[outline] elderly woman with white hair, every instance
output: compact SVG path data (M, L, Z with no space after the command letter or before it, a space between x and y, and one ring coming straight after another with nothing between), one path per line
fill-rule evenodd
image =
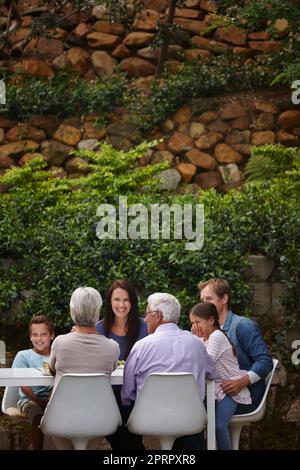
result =
M181 306L178 300L173 295L166 293L156 293L149 296L145 319L149 335L134 344L125 365L122 391L121 395L124 406L130 406L138 397L149 374L156 372L188 372L193 374L197 383L201 399L205 398L205 379L214 380L215 367L214 362L207 352L203 343L189 331L181 330L177 325L180 315ZM200 448L201 440L199 435L181 437L176 440L173 449L180 450L195 450Z
M72 332L67 334L58 336L53 342L49 362L50 371L55 375L54 388L55 389L63 375L69 373L103 373L110 375L117 366L119 353L119 345L113 340L97 334L96 327L96 323L99 319L99 315L102 304L102 299L100 293L95 289L91 287L78 287L72 294L70 302L70 313L76 327Z
M99 319L100 309L102 305L102 299L100 293L95 289L91 287L79 287L72 294L70 302L70 314L76 326L70 333L56 337L52 345L49 362L49 367L50 371L55 377L53 392L64 374L72 373L102 373L110 375L117 366L120 351L118 343L112 340L98 334L96 330L96 324ZM67 438L52 436L56 448L62 450L69 450L73 449L71 441ZM99 443L99 438L95 438L89 442L88 449L94 449L98 447Z

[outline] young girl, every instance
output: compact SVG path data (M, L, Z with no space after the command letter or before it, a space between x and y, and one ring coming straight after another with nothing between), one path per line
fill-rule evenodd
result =
M228 426L230 419L235 412L238 403L247 404L251 403L250 393L247 387L243 388L238 394L230 396L225 394L222 388L222 382L231 379L240 379L244 374L239 368L239 366L234 348L230 341L220 328L217 309L214 304L206 302L202 302L193 307L190 313L190 320L192 324L191 332L203 339L205 345L208 353L212 356L216 364L215 390L217 403L216 404L216 430L218 450L231 450L232 446Z

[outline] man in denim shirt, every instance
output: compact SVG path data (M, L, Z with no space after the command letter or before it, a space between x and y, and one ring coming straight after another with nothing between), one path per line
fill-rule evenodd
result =
M260 402L265 389L265 378L272 369L273 365L272 359L265 343L258 325L253 321L235 314L230 310L231 298L231 292L230 287L227 281L223 279L211 279L211 280L199 283L200 297L201 301L213 303L217 308L219 315L219 321L222 329L227 335L234 345L236 349L238 362L241 369L248 371L243 377L237 380L227 380L222 383L222 387L225 393L229 395L233 395L237 393L246 386L248 386L251 394L252 404L248 405L238 405L236 414L248 413L256 409Z

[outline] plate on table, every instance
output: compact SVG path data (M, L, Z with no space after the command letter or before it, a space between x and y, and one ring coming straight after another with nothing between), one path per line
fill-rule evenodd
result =
M45 376L51 376L51 375L50 371L42 367L40 367L36 369L38 370Z

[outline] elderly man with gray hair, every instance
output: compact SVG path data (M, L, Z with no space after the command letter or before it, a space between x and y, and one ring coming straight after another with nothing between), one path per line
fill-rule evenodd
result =
M58 336L53 342L50 355L49 364L50 371L55 375L54 391L63 375L69 373L104 373L108 375L117 367L119 352L119 345L113 340L97 334L95 325L99 318L100 309L102 305L102 299L100 293L95 289L91 287L78 287L72 294L70 302L70 314L76 326L71 333Z
M180 303L173 295L166 293L156 293L149 296L145 319L149 335L135 343L127 359L124 371L123 385L121 394L123 405L128 406L137 399L149 374L156 372L188 372L193 374L198 385L200 395L203 400L205 396L205 379L214 379L215 368L213 360L208 354L204 345L198 338L188 331L182 330L177 326L181 309ZM180 450L187 449L194 450L199 449L199 435L181 437L176 440L173 449Z

